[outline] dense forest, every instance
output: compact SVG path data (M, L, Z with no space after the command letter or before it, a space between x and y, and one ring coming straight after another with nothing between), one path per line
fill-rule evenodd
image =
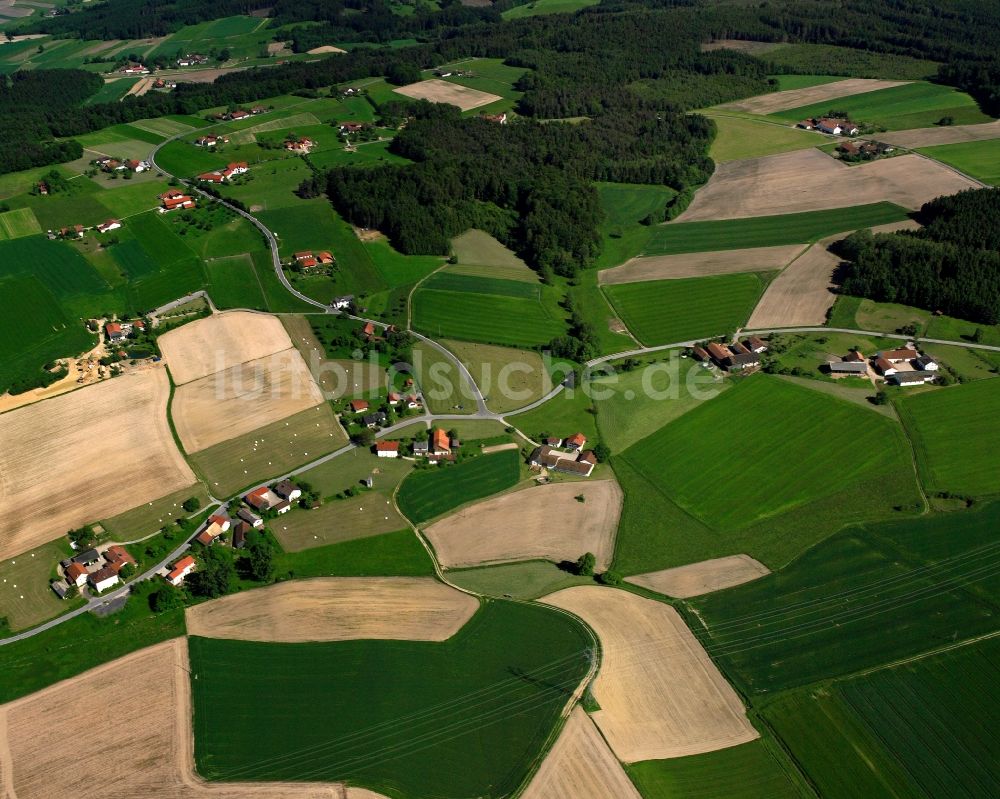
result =
M874 235L869 231L860 231L847 238L840 246L839 253L848 261L842 287L845 293L881 301L910 305L986 324L1000 324L1000 189L968 190L953 196L939 198L923 206L917 217L927 226L919 230Z

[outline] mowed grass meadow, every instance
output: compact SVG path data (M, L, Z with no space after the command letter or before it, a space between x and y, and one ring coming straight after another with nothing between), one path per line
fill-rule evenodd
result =
M427 335L508 346L535 346L543 344L564 333L564 324L545 295L551 288L516 280L439 272L422 284L413 296L413 327Z
M948 491L959 494L986 495L1000 492L1000 471L996 467L994 443L1000 439L1000 380L993 378L928 392L900 397L895 403L912 440L923 483L929 491Z
M747 378L717 398L707 401L626 450L623 457L688 513L717 530L736 529L834 492L862 478L878 475L905 462L909 457L901 429L888 419L846 401L762 374Z
M189 641L193 678L195 758L199 773L210 780L297 781L346 781L392 795L458 797L511 795L537 757L567 700L588 669L589 636L578 622L545 607L490 600L454 637L442 643L362 640L331 643L275 644L194 638Z
M854 122L873 125L889 130L898 130L932 126L944 117L952 117L955 124L973 124L992 121L968 94L948 86L923 82L914 82L885 89L833 99L801 107L775 112L772 116L794 122L807 118L827 115L832 110L845 111Z
M661 255L807 243L838 233L905 220L910 215L907 210L892 203L881 202L872 204L835 209L740 219L694 222L676 222L656 227L644 248L644 255Z
M986 732L995 726L995 708L1000 696L995 675L1000 667L1000 642L996 638L903 665L886 668L819 689L795 691L764 707L764 719L783 737L796 761L822 796L835 799L862 796L991 796L1000 782L1000 760L996 737Z
M820 134L800 129L755 119L711 113L710 117L716 126L717 132L709 150L710 157L717 162L723 162L740 159L754 158L818 146L826 141Z
M739 587L688 600L699 621L695 629L709 653L720 663L730 680L747 696L767 698L777 692L878 667L996 631L996 596L1000 588L1000 548L995 537L1000 521L1000 502L978 508L850 527L820 543L780 571Z
M514 449L487 455L483 455L452 465L443 464L414 472L405 479L397 493L397 502L401 512L415 524L421 524L465 504L512 488L518 482L520 475L520 453Z
M766 286L767 276L750 273L736 273L728 275L608 285L604 289L612 305L633 335L647 347L723 335L733 331L745 323Z
M918 152L947 164L986 183L1000 186L1000 139L983 141L968 142L924 148L920 148Z

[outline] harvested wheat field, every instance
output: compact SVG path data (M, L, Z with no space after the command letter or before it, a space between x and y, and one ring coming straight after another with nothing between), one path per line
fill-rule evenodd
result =
M685 222L755 217L853 206L888 201L913 209L938 196L953 194L978 184L931 160L911 153L851 167L815 148L759 158L727 162L719 165L705 187L698 191L690 206L676 221Z
M424 99L429 101L454 105L465 111L486 105L502 99L500 96L484 92L446 81L435 79L431 79L393 89L394 92L416 99Z
M556 561L579 558L579 553L587 551L594 553L599 571L606 569L613 555L614 540L622 505L622 492L614 479L535 486L475 504L426 528L425 534L434 546L439 562L446 568L542 558ZM577 495L585 498L583 502L576 500Z
M165 369L155 368L124 376L0 414L0 518L4 518L0 539L0 559L12 556L64 535L69 529L120 513L194 484L196 479L175 444L166 420L170 385Z
M770 283L750 317L747 325L748 329L776 327L820 325L825 324L828 312L835 302L836 296L833 292L833 276L840 259L828 251L828 245L847 236L845 232L816 243L792 263ZM919 227L912 219L901 222L872 227L873 232L889 232Z
M879 141L883 141L900 147L911 148L924 147L978 141L984 141L1000 138L1000 120L978 124L945 126L930 128L922 128L883 133L879 133L877 137Z
M231 311L216 314L187 324L160 337L158 342L176 385L181 385L246 362L255 360L290 348L292 343L280 320L273 315L243 311Z
M185 612L188 634L214 638L277 642L332 641L359 639L444 641L456 634L480 607L477 599L429 578L336 578L330 577L281 583L270 587L233 595L191 607Z
M690 564L683 566L635 576L627 578L627 582L676 598L688 598L739 585L759 578L770 573L766 566L745 554L739 554Z
M909 82L901 81L866 79L846 79L840 81L804 88L781 91L753 97L718 107L763 115L843 97L894 87Z
M576 586L552 594L540 600L576 614L592 627L602 642L602 664L591 690L601 709L592 715L619 760L627 763L691 755L733 746L759 737L747 719L740 700L673 607L620 590L591 586Z
M298 349L291 349L235 366L181 386L175 391L171 414L179 437L187 453L194 453L265 426L317 405L323 401L323 397Z
M521 799L641 799L640 795L584 710L578 706L572 712L558 738L523 794Z
M598 277L600 284L617 284L656 280L707 276L743 272L758 272L778 270L788 264L805 249L805 245L789 245L751 248L661 256L636 257L617 267L601 271Z
M3 796L12 799L46 799L67 795L79 799L114 799L130 797L157 799L188 799L192 797L280 799L383 799L377 794L336 784L302 783L204 783L193 771L192 715L186 639L181 638L143 649L0 708L0 774L4 775Z
M320 54L346 53L347 51L338 47L330 45L325 45L310 49L306 52L313 55Z

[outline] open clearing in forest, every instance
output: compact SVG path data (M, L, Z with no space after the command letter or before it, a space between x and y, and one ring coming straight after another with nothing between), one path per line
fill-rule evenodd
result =
M749 248L658 256L635 257L619 267L600 271L598 278L601 284L617 284L656 280L686 278L745 272L761 272L781 269L804 250L803 244Z
M457 264L445 266L445 271L467 274L490 276L533 283L539 283L539 275L512 251L491 235L482 230L471 229L452 239L452 251L457 260Z
M249 361L253 361L292 347L292 342L277 316L241 311L231 311L213 315L185 325L160 337L158 342L175 384L181 385Z
M456 633L475 613L480 604L475 598L429 578L388 577L380 578L329 577L286 582L251 592L244 592L190 607L186 612L186 623L189 634L212 638L290 643L312 641L336 641L362 639L444 641Z
M831 243L844 237L838 235L813 244L809 250L790 263L778 277L770 283L753 312L747 325L749 329L788 326L801 326L822 325L826 323L829 310L836 300L837 295L833 293L833 277L840 260L827 249ZM914 220L873 227L872 232L889 232L920 227Z
M175 444L168 425L166 409L170 388L166 370L154 368L91 386L0 415L0 512L5 527L0 543L0 557L12 556L54 539L74 527L117 514L195 483L195 478Z
M863 205L887 201L915 210L931 199L978 186L974 182L937 163L913 154L907 154L854 166L850 166L816 149L807 149L794 152L721 164L703 188L697 192L690 206L673 224L700 221L744 218Z
M928 147L951 144L989 140L1000 138L1000 120L992 122L968 125L956 125L878 133L878 140L906 148Z
M767 567L745 554L740 554L693 563L688 565L646 574L637 575L627 578L629 582L675 598L685 598L697 596L748 582L770 573Z
M543 601L578 615L594 629L602 644L601 669L591 688L600 709L592 716L620 761L627 762L685 756L732 746L758 738L758 733L747 720L741 700L716 667L673 607L620 590L591 586L577 586L546 596Z
M526 790L522 795L522 799L624 799L642 799L637 790L585 711L577 705L573 710L559 736Z
M501 96L473 89L443 80L431 79L393 89L396 93L413 98L454 105L465 111L486 105L502 99Z
M315 406L323 401L323 397L298 349L291 348L284 351L235 366L183 385L176 389L171 412L178 435L186 451L192 453L247 433Z
M601 572L607 568L613 555L614 539L622 504L621 490L613 479L536 486L473 505L428 527L425 532L434 546L439 561L445 568L541 558L556 561L577 559L583 552L593 552Z
M271 783L205 784L193 770L190 681L186 639L179 638L135 652L0 708L0 769L6 796L19 799L41 799L69 795L83 799L102 799L109 796L145 796L160 799L187 799L191 797L282 799L327 799L334 795L355 799L378 799L377 793L330 784L308 783ZM114 712L114 718L92 726L84 737L79 735L81 720L121 707L124 695L132 712Z
M766 94L719 106L728 109L763 115L787 109L795 108L838 98L902 85L905 82L867 79L846 79L824 84Z

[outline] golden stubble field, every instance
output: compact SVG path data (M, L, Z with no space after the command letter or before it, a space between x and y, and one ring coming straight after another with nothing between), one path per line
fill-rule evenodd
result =
M685 278L745 272L763 272L781 269L802 253L806 245L795 244L774 246L656 256L643 256L632 258L620 266L598 272L598 282L607 285L656 280Z
M757 579L770 573L766 566L746 554L740 554L703 561L669 569L628 577L627 582L676 598L688 598L735 586Z
M416 99L424 99L432 102L443 103L454 105L465 111L486 105L502 99L499 95L484 92L446 81L437 79L429 79L405 86L392 89L396 93Z
M292 581L196 605L185 612L188 634L214 638L278 642L331 641L362 639L444 641L451 637L473 616L480 604L476 598L429 578L386 577L382 578L337 578L332 577Z
M630 799L641 799L640 795L591 720L583 709L577 706L572 712L557 740L523 794L521 799Z
M888 201L914 210L935 197L953 194L979 185L940 164L915 154L907 154L851 166L816 149L807 149L777 155L727 162L719 165L707 184L697 192L689 208L672 223L743 218L832 209Z
M534 486L475 504L426 528L424 532L433 545L439 561L446 568L542 558L550 560L575 560L584 552L594 552L599 570L606 569L613 555L615 537L623 499L619 485L613 480L595 480Z
M825 84L798 89L793 89L756 96L732 103L724 104L721 108L763 115L843 97L889 88L907 83L907 81L900 81L869 79L846 79Z
M591 690L601 709L591 715L619 760L626 763L699 754L745 743L760 736L747 719L743 704L673 607L620 590L595 586L578 586L559 591L540 600L575 614L592 627L601 641L602 659L600 670Z
M0 708L0 793L6 799L48 799L71 796L75 799L188 799L194 798L236 799L385 799L375 792L327 783L204 783L194 772L191 692L186 638L178 638L131 654Z
M164 368L154 368L109 380L0 415L0 545L0 557L8 558L64 535L67 530L118 514L196 483L196 479L175 444L167 422L167 403L171 386Z

